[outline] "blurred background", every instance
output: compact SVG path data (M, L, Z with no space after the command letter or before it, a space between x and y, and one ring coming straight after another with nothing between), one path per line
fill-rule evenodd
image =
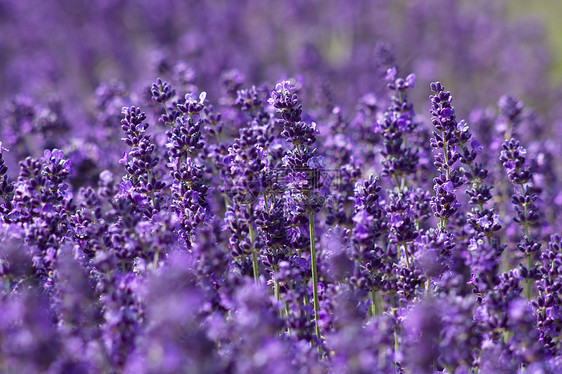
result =
M559 21L562 14L562 2L555 0L540 0L531 2L523 0L514 0L509 3L508 9L510 18L517 20L523 19L527 17L531 17L544 28L547 45L551 48L552 54L552 60L549 69L550 77L558 84L562 81L562 22Z
M22 93L36 100L58 97L72 124L85 121L91 111L94 92L102 82L120 82L137 93L160 76L180 74L208 93L212 102L217 100L220 86L234 69L244 76L247 85L278 81L286 77L297 77L307 92L306 98L311 104L322 103L328 108L336 103L345 109L353 108L361 96L368 92L385 95L384 76L388 66L396 65L403 76L412 72L416 73L418 86L413 98L421 113L428 108L429 81L441 80L453 93L459 114L466 116L476 108L494 107L500 95L508 93L520 98L551 122L560 117L556 107L562 79L562 26L558 20L562 10L562 2L554 0L525 1L397 0L270 0L163 1L143 0L55 0L5 0L0 3L0 96L5 103Z

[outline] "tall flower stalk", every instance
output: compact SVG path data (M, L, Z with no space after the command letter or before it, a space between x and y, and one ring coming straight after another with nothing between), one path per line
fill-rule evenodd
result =
M413 108L413 104L409 102L407 93L408 89L415 87L415 74L410 74L404 79L395 77L397 73L396 68L390 68L386 74L387 86L392 93L390 105L378 125L382 134L384 142L384 147L382 151L383 160L381 162L383 166L382 176L386 176L395 182L397 191L404 191L406 187L406 178L415 173L418 165L418 150L410 144L407 144L408 136L414 132L418 125L414 119L415 113Z
M538 225L540 221L540 216L536 202L538 195L534 190L532 182L532 173L525 164L527 151L518 141L512 138L503 142L500 158L507 174L508 179L515 187L515 195L511 198L517 212L514 221L523 228L524 236L519 243L517 247L526 258L527 271L526 288L525 292L527 299L531 300L533 280L532 274L535 258L535 254L539 252L541 243L535 240L532 229Z
M288 189L285 193L286 202L298 212L302 212L304 222L308 221L308 229L310 240L310 249L315 328L317 338L321 339L319 320L318 271L317 266L314 218L315 213L319 212L323 204L323 199L316 190L321 186L320 172L324 165L322 156L317 156L317 149L312 147L316 140L316 124L302 121L302 106L298 101L298 97L292 84L288 80L277 84L271 95L269 102L276 110L279 116L277 123L281 130L281 137L293 144L293 148L283 157L283 163L287 173L287 185Z
M309 212L309 222L310 244L311 266L313 289L314 316L315 322L315 328L317 337L320 339L321 335L318 323L319 319L319 309L318 286L318 276L317 269L316 252L315 233L314 218L314 214L311 209Z
M459 141L456 133L458 124L456 120L455 111L452 105L452 97L450 93L444 90L442 84L438 82L433 82L430 86L432 92L430 112L435 129L430 140L431 146L434 150L434 163L437 167L439 171L439 176L433 179L434 185L435 195L432 199L431 206L435 216L440 220L439 227L444 232L447 228L447 222L457 211L460 206L455 194L457 188L461 186L463 182L457 169L452 168L460 156L455 146Z

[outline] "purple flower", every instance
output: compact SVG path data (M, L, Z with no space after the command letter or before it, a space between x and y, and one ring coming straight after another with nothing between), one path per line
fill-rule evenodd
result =
M415 88L415 83L416 75L412 73L413 74L409 74L405 79L406 83L409 88Z
M479 152L483 152L481 151L485 148L475 139L474 138L471 142L471 146L474 151Z
M397 71L396 67L392 67L388 69L387 68L386 75L385 79L388 81L392 81L395 79L397 72Z
M323 168L325 167L324 158L323 156L319 156L315 157L311 157L307 162L307 166L311 169L318 169Z

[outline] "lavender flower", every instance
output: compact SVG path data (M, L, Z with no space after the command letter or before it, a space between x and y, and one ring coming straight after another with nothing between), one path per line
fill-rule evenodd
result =
M527 257L527 271L531 273L533 264L533 254L540 250L540 243L534 241L533 234L531 230L538 225L540 218L535 202L537 198L537 195L529 184L532 175L529 170L525 166L525 157L526 151L516 139L511 139L504 142L500 156L500 160L505 168L509 181L520 188L520 192L513 196L512 201L515 207L517 213L514 221L524 228L524 236L518 245L518 249ZM526 293L528 299L531 299L532 287L532 279L528 278Z
M281 118L278 123L284 127L280 135L295 147L284 157L283 162L289 173L288 179L290 188L296 188L297 194L288 193L288 201L296 204L298 208L308 214L308 219L310 242L310 249L313 291L314 314L316 327L316 335L319 340L321 335L318 323L319 315L318 281L317 274L315 240L315 231L314 214L320 210L324 199L315 190L321 186L318 171L323 165L322 156L316 156L316 149L311 148L315 141L316 123L306 123L301 121L302 105L298 103L298 97L289 81L285 81L277 84L268 102L275 107L277 112Z
M147 215L151 215L157 210L159 205L158 192L165 188L165 184L154 171L160 159L152 154L155 150L155 146L150 140L150 135L145 134L148 124L144 122L146 118L146 114L136 107L124 107L122 111L124 118L121 122L121 126L126 136L123 140L132 150L124 153L123 158L119 161L124 164L128 174L121 186L123 194L133 201L136 206L141 210L145 211Z
M5 222L7 220L7 216L13 208L12 203L14 188L13 182L9 179L8 174L8 168L4 160L3 153L8 150L4 148L0 142L0 176L1 180L0 185L0 195L1 201L0 208L0 212Z
M414 118L415 115L412 104L408 102L406 90L414 87L415 75L411 73L406 79L396 78L396 68L390 68L387 72L387 86L393 93L390 106L385 114L383 119L379 124L384 139L383 162L383 170L382 175L391 178L396 182L396 187L400 190L405 188L405 178L411 174L415 173L418 161L417 149L406 145L407 137L410 134L416 129L417 125Z
M455 145L460 141L456 133L458 125L456 120L455 111L451 104L452 97L438 81L431 84L431 89L434 94L431 98L432 106L430 112L433 117L432 120L435 130L431 139L431 145L437 153L435 155L435 165L439 169L440 175L433 180L434 184L435 196L432 200L431 206L435 216L440 219L440 228L445 231L447 222L456 212L460 205L455 195L456 189L461 186L463 182L457 169L452 168L461 155L457 152Z

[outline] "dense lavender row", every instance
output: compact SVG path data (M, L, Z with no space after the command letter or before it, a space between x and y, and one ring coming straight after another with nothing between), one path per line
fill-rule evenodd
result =
M431 83L431 123L418 116L407 94L415 88L415 75L399 78L395 67L387 71L388 100L367 95L347 119L336 106L328 117L314 117L301 105L298 85L287 80L272 86L247 87L239 76L225 87L219 112L202 93L180 91L180 86L159 79L136 99L141 107L125 106L118 115L114 108L126 99L123 88L107 86L97 91L101 122L106 124L106 144L99 146L112 148L120 135L126 149L119 161L111 159L86 167L76 151L46 150L42 157L22 159L17 178L11 178L2 159L2 359L2 371L45 372L87 372L222 373L226 372L445 373L544 373L560 371L560 272L562 239L557 234L557 211L548 209L556 181L546 163L550 158L545 151L530 158L516 136L525 107L509 95L500 99L495 133L485 145L474 137L467 122L457 120L451 94L439 83ZM29 106L13 104L14 125L26 122L34 130L41 129L45 119ZM107 170L93 174L107 162L120 164L122 178ZM73 190L68 180L89 184ZM94 186L82 177L91 174L98 182ZM15 139L27 139L25 134L14 132ZM53 128L65 123L55 118Z
M0 67L7 78L0 82L3 106L0 125L0 372L12 373L482 373L562 373L561 343L562 235L558 123L544 120L509 91L530 97L545 116L555 118L538 36L515 24L500 24L502 10L492 5L484 14L459 1L362 1L258 2L145 2L113 1L77 2L73 7L29 1L0 3ZM59 45L56 35L69 30L68 23L75 26L69 42ZM33 54L18 53L12 43L26 43L36 47ZM28 29L23 20L44 20L37 29ZM452 81L452 93L431 78ZM306 30L320 18L330 25ZM97 83L112 72L122 79ZM44 53L44 64L36 64L35 53ZM54 44L60 55L49 55ZM523 65L528 73L515 75Z

